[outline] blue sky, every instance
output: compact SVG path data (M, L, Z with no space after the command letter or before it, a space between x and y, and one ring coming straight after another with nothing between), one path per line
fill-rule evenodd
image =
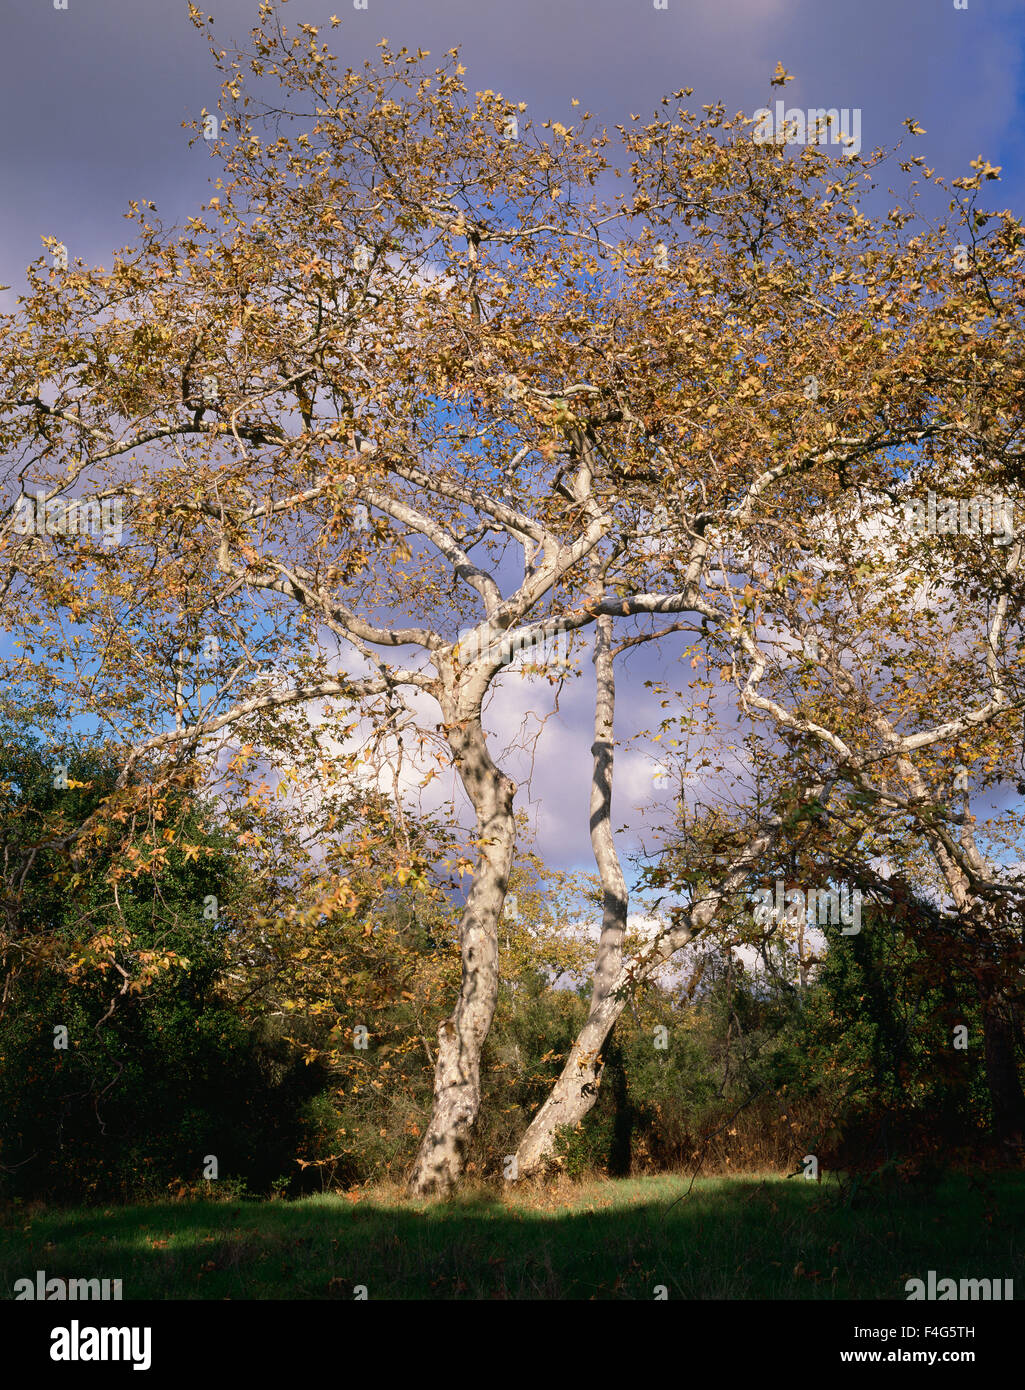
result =
M362 64L381 37L435 54L461 43L469 84L528 102L531 117L564 119L574 96L611 127L634 111L645 116L669 90L692 84L696 103L723 99L729 109L754 110L769 101L768 77L778 60L797 78L784 89L788 105L861 108L864 147L897 138L905 116L915 116L928 131L916 148L945 172L958 173L980 151L1003 168L1007 201L1020 205L1023 158L1025 7L1017 0L967 0L968 9L956 11L953 0L863 0L855 6L806 0L669 0L665 12L646 0L368 0L366 10L354 10L351 0L288 0L284 20L322 23L337 12L343 23L330 37L342 63ZM17 284L22 266L41 251L40 234L58 234L72 253L109 263L111 248L126 239L122 214L130 198L152 197L168 222L186 214L205 193L210 162L202 146L189 150L180 123L216 103L217 81L202 37L188 21L186 0L66 0L67 10L54 10L52 0L22 0L5 11L0 90L3 197L0 201L0 249L4 282ZM243 39L255 19L257 0L207 0L219 34Z

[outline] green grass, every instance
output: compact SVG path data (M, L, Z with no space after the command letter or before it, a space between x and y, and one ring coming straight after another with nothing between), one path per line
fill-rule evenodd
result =
M195 1299L352 1298L354 1285L367 1285L369 1298L652 1299L656 1285L665 1284L671 1299L905 1298L904 1281L935 1269L941 1277L1017 1278L1025 1291L1025 1174L1004 1172L977 1184L965 1176L949 1178L931 1192L878 1192L845 1206L835 1185L774 1177L701 1178L686 1197L690 1181L679 1176L592 1182L545 1189L475 1190L445 1204L414 1203L393 1190L313 1197L297 1201L173 1202L118 1208L6 1210L0 1230L0 1298L12 1298L14 1280L45 1269L47 1276L122 1278L124 1298Z

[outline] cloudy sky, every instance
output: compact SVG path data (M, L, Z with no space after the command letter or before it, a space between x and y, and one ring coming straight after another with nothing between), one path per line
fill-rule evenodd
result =
M901 138L904 118L914 116L927 131L915 148L947 175L960 175L980 152L1002 168L1005 204L1022 208L1025 9L1017 0L908 0L861 0L857 5L805 0L670 0L659 10L653 0L366 0L365 10L349 0L288 0L285 23L325 23L333 12L343 20L329 41L344 65L361 66L381 38L437 56L459 44L471 88L491 88L527 105L533 120L566 119L573 97L608 126L653 111L663 94L686 85L696 89L691 105L723 100L729 110L753 111L781 95L767 83L778 60L797 77L786 89L787 106L859 109L863 150ZM203 144L190 149L182 123L217 105L218 82L204 40L188 20L186 0L9 0L4 12L0 87L3 196L0 200L0 282L13 286L0 299L11 310L26 264L41 254L43 235L63 240L70 256L107 265L130 231L122 216L130 199L152 198L166 224L182 221L208 194L213 165ZM524 795L553 862L590 867L585 814L590 760L590 666L585 662L583 679L572 684L533 754L513 754L509 770L521 782L532 761L530 796ZM637 822L633 808L652 795L650 756L627 753L621 758L616 820ZM523 682L509 676L491 710L491 723L508 735L531 727L532 694ZM244 39L256 18L257 0L206 0L222 42ZM636 678L620 693L622 702L655 704Z

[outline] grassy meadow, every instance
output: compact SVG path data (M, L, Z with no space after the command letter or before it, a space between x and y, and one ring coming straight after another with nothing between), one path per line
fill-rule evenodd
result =
M660 1284L670 1299L905 1299L904 1282L934 1269L941 1275L1025 1279L1025 1173L957 1176L929 1188L851 1190L832 1179L817 1183L771 1174L696 1179L671 1176L516 1187L473 1187L447 1203L412 1202L397 1188L380 1187L287 1200L183 1200L122 1207L7 1207L0 1230L0 1298L13 1298L14 1281L23 1276L121 1278L124 1299L351 1299L362 1284L369 1299L653 1299Z

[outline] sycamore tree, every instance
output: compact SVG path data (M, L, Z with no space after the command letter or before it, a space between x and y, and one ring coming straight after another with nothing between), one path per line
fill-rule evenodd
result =
M415 745L426 780L441 757L458 777L474 817L472 869L457 930L461 975L456 1005L437 1030L434 1107L410 1181L414 1193L447 1192L458 1180L480 1103L480 1058L499 994L499 924L516 842L515 787L488 740L483 703L516 653L548 665L550 650L604 621L653 635L691 618L696 641L743 661L750 527L853 487L881 487L904 457L983 428L968 382L986 379L985 430L1006 435L1019 354L1017 223L993 213L1001 262L973 273L980 210L960 208L956 225L933 227L910 204L879 210L872 202L883 155L845 157L822 142L793 151L753 139L755 121L717 106L692 114L678 91L653 120L619 128L616 169L609 136L586 114L538 123L494 90L468 94L456 50L439 66L383 42L377 63L344 73L313 24L284 25L283 7L265 3L247 47L211 50L223 77L220 104L195 122L216 163L215 191L181 227L165 227L151 203L132 206L137 236L108 269L86 266L53 234L15 313L0 325L3 441L24 490L65 488L65 523L0 533L7 675L20 700L57 726L86 717L124 748L124 791L138 768L217 759L242 727L252 748L286 740L297 708L380 750ZM120 506L124 533L111 545L67 520L72 499ZM760 851L762 827L724 868L734 885ZM605 937L602 978L616 963Z
M922 837L957 911L982 1000L988 1077L999 1134L1020 1136L1025 1109L1015 1063L1015 999L1020 965L1020 884L985 862L958 807L972 768L997 785L1021 753L1020 624L1022 550L1013 523L1021 482L1021 226L1014 217L979 206L980 187L1000 173L980 157L972 175L953 181L949 223L923 235L913 200L890 211L889 221L913 232L878 243L863 220L826 265L822 281L785 238L765 199L758 231L777 275L802 268L809 276L801 301L848 346L823 379L815 368L803 380L814 415L826 399L848 419L873 411L892 435L884 450L870 436L833 471L770 474L711 526L702 604L719 604L719 620L691 663L720 667L696 683L734 702L734 719L767 720L775 731L775 757L761 747L750 767L751 807L714 846L695 867L677 839L675 865L649 871L649 880L686 890L688 902L635 959L622 961L626 886L610 842L612 664L599 636L592 836L607 890L590 1015L555 1088L523 1137L520 1169L538 1168L552 1151L555 1127L578 1121L595 1102L601 1048L630 991L680 946L737 910L737 890L778 871L792 893L797 860L818 868L823 890L838 879L893 906L893 895L874 867L887 845L898 862ZM665 724L688 727L695 704L693 683L663 703L683 708ZM785 804L787 791L805 803L766 821L765 781ZM1016 844L1020 818L1011 812L996 831ZM978 538L952 562L950 534ZM827 827L795 856L795 828L804 840L819 821ZM877 340L864 340L866 313L877 318ZM802 920L797 923L802 974L806 975ZM895 419L920 426L898 438ZM776 309L778 329L794 320ZM793 360L808 364L796 340ZM658 131L672 149L675 132Z
M973 975L980 1004L987 1077L998 1137L1019 1142L1025 1137L1025 1101L1016 1062L1016 1037L1020 1032L1025 881L1022 874L1022 719L1025 701L1021 647L1025 547L1015 531L1015 511L1022 507L1017 460L994 458L988 451L975 460L940 458L908 472L890 497L847 499L843 540L835 516L791 524L772 541L788 549L786 579L755 599L746 624L744 658L735 671L742 704L784 736L795 762L829 768L848 786L847 818L864 821L876 837L875 859L893 865L910 852L927 860L917 871L919 899L939 902L962 968ZM939 515L951 521L937 533L920 521L928 516L927 494L939 495ZM998 808L989 824L981 824L971 805L987 798Z
M741 541L748 579L735 622L741 654L718 673L744 716L755 719L793 774L833 779L838 788L824 815L829 828L818 859L819 887L838 879L859 891L877 891L892 905L910 898L924 927L950 940L946 960L973 978L980 1006L987 1079L998 1137L1018 1143L1025 1134L1025 1102L1017 1062L1022 996L1022 937L1025 885L1022 875L1022 718L1025 707L1021 642L1024 597L1020 412L1012 395L1022 377L1014 352L1020 317L1020 243L1005 220L975 252L979 284L973 319L991 326L1006 348L999 369L973 360L971 375L952 384L963 393L958 429L910 455L894 454L889 472L859 486L857 479L802 510L765 505L754 515ZM983 825L972 808L988 798L998 809ZM972 219L984 227L992 218L976 211Z

